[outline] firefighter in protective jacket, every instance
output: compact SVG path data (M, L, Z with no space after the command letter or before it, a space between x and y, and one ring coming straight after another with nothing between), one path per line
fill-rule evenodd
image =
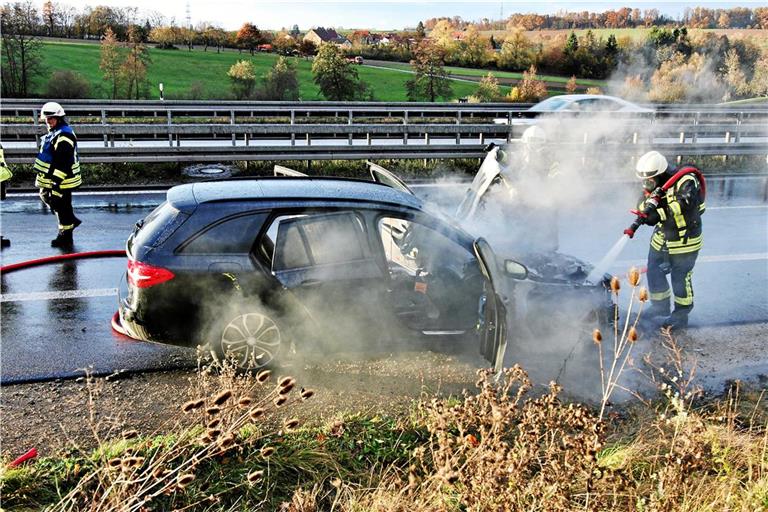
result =
M47 102L42 106L40 118L46 122L48 133L42 138L40 150L34 165L37 174L35 185L39 188L41 200L58 216L58 236L50 242L53 247L71 248L73 241L73 231L82 221L75 216L72 205L72 191L82 184L76 136L64 117L65 113L61 105L55 102Z
M694 294L691 280L694 266L703 241L701 216L705 209L705 185L702 173L693 166L687 165L671 170L665 157L656 150L643 155L638 161L636 167L636 176L643 181L644 197L636 211L638 221L624 233L632 237L638 224L656 225L650 243L647 267L647 277L651 302L650 317L664 316L662 326L678 329L687 327L689 314L694 304ZM670 312L670 299L673 295L674 310ZM665 274L671 274L671 290Z

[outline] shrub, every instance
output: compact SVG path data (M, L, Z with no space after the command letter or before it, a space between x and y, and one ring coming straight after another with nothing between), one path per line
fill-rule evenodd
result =
M90 84L87 79L80 74L69 70L60 70L54 72L47 85L46 92L47 97L71 99L90 97Z
M502 96L499 86L498 80L489 72L486 76L481 79L479 86L474 95L480 102L491 102L496 100Z
M523 73L523 78L517 87L513 87L507 98L510 102L537 102L547 97L547 91L546 84L537 78L537 72L535 67L532 65L529 71Z
M256 75L252 61L240 60L231 66L227 73L232 83L232 88L236 98L239 100L248 98L252 95L256 81Z

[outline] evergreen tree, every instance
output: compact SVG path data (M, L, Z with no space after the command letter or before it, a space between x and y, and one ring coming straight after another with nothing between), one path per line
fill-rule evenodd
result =
M579 47L579 43L576 34L572 31L569 36L567 40L564 48L564 52L566 56L573 56L577 51Z
M416 38L419 40L423 39L426 37L426 33L424 25L422 21L419 21L419 22L416 29Z

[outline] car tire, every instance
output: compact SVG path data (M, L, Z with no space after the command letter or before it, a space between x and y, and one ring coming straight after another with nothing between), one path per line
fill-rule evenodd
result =
M249 370L275 365L287 352L288 343L286 330L277 319L274 314L270 314L258 309L244 309L225 315L213 333L211 353L215 361L220 362L231 360L241 369Z

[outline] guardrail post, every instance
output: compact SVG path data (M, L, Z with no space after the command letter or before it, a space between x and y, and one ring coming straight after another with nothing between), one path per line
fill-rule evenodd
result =
M430 137L429 133L425 133L424 138L425 136L425 144L428 145L430 144Z
M235 125L235 114L234 110L230 110L230 125ZM232 146L236 146L236 135L234 130L233 128L231 138Z
M685 142L685 132L683 131L681 131L679 135L679 142L680 144L684 144Z
M636 145L638 142L638 133L637 131L633 132L632 143L632 144Z
M291 146L295 146L296 144L296 135L295 133L291 133Z
M311 145L311 140L310 133L306 133L306 145L309 146Z
M461 138L461 133L460 131L456 133L455 142L458 146L460 144Z
M291 110L290 113L290 124L293 125L295 124L295 110Z
M409 117L409 113L406 109L404 112L403 120L403 124L405 125L408 125Z
M250 140L250 134L246 132L244 136L244 138L245 146L249 146Z
M350 109L348 113L348 125L352 125L353 123L353 111Z
M694 116L693 124L696 127L692 136L692 143L697 143L698 137L698 133L699 117L700 113L698 111Z
M173 136L171 132L172 118L172 114L170 109L166 111L167 117L167 124L169 132L168 135L169 146L172 147L173 145Z
M371 144L371 135L369 131L366 135L366 141L368 146L372 145Z
M106 112L103 108L101 111L101 122L102 126L106 126ZM108 136L105 129L103 137L103 143L104 147L108 147Z
M737 119L737 130L735 140L736 144L741 142L741 126L743 122L743 112L739 112Z
M33 116L35 129L35 137L36 145L39 149L40 144L39 125L40 123L38 110L34 109L31 111L33 112Z
M479 135L479 144L484 144L484 133L481 132Z

